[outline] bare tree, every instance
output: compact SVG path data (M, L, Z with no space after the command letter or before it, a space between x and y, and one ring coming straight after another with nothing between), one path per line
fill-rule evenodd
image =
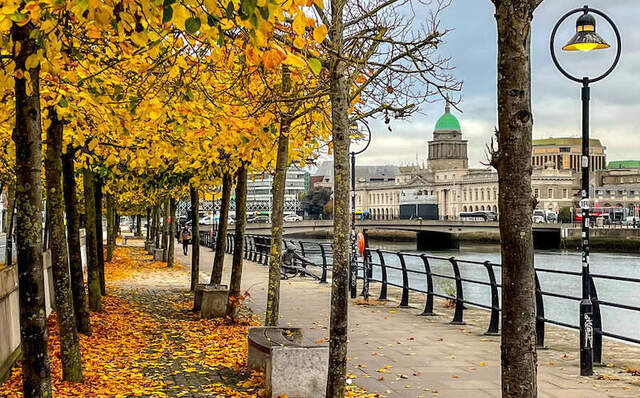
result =
M518 1L494 0L498 36L498 127L497 131L498 151L491 150L491 163L498 169L502 276L502 331L501 335L502 381L503 397L516 398L531 398L537 396L537 364L535 322L535 274L533 260L531 172L532 130L530 50L531 26L534 11L543 0L522 0Z
M446 32L439 28L438 13L450 3L446 0L428 2L432 10L426 24L414 28L415 7L425 2L405 0L388 0L381 2L365 2L341 0L330 0L327 12L315 7L320 19L328 28L328 37L323 44L328 54L327 60L333 141L334 161L334 260L332 282L329 373L327 383L327 397L343 397L346 372L347 335L348 326L347 311L347 296L350 224L349 209L349 162L350 132L353 122L383 114L387 124L391 118L404 118L418 110L417 105L433 96L444 96L450 91L460 89L461 83L456 82L450 72L449 59L438 57L436 50ZM352 105L355 110L349 115Z

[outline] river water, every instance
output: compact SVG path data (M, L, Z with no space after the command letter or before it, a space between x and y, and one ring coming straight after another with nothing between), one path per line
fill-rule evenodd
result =
M500 249L498 245L462 244L460 249L424 252L415 251L415 242L395 242L370 240L369 247L415 254L423 253L446 259L429 261L432 273L454 276L451 263L445 258L454 257L459 260L488 261L500 264ZM640 255L636 254L604 252L595 252L590 255L591 273L640 278ZM640 339L640 312L609 307L601 305L603 331L633 338ZM599 300L635 306L640 306L640 284L635 283L594 278ZM580 252L564 250L535 250L535 268L579 272L581 268ZM537 272L542 291L577 297L581 297L581 280L580 276L554 274L543 272ZM562 298L543 296L545 318L573 325L578 325L579 315L579 302ZM473 283L463 282L464 299L490 306L491 300L490 287ZM459 265L462 278L489 282L487 271L483 265L467 263L460 261ZM441 294L451 294L451 289L455 287L454 281L434 276L434 290ZM409 272L409 287L426 291L426 279L424 275ZM420 257L404 256L407 269L424 273L424 263ZM402 286L402 275L400 270L387 269L388 281ZM386 265L400 267L399 257L391 252L384 255ZM381 280L380 267L373 265L373 278ZM494 267L496 281L501 284L501 268ZM379 264L378 256L373 253L373 263Z

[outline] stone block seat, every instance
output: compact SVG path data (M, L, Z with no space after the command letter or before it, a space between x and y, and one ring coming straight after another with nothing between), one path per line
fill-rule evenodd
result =
M155 248L153 249L154 261L165 261L165 249L161 248Z
M265 387L268 397L276 397L285 395L291 398L296 397L324 397L325 393L328 367L328 359L329 349L327 343L318 343L304 336L304 331L300 328L262 327L250 327L248 334L248 366L252 369L264 368L265 372Z
M194 311L200 312L202 317L207 318L213 318L224 317L228 300L228 285L208 284L197 284L194 295Z

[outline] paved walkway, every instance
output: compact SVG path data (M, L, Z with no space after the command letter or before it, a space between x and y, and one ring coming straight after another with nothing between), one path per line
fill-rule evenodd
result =
M373 306L351 305L349 311L349 373L353 375L355 384L388 397L500 397L500 337L483 336L487 323L488 313L478 310L465 311L466 326L449 326L452 312L442 301L436 301L436 312L441 315L433 317L419 317L424 298L414 296L412 308L400 309L393 296L399 296L392 290L389 302ZM618 366L613 356L627 362L619 364L636 367L640 360L640 348L605 341L604 360L613 362L610 367L596 368L597 376L587 378L579 377L579 359L576 350L578 335L570 331L548 327L546 339L551 348L539 351L539 396L553 398L612 397L640 397L640 377L634 377ZM314 338L328 338L330 285L318 283L307 278L295 278L281 283L281 325L309 327ZM267 267L246 261L243 275L243 288L251 294L250 307L263 318L266 305ZM214 254L210 249L201 248L201 281L208 281ZM226 256L223 283L229 280L231 256ZM183 257L181 249L177 256L183 264L190 264L191 247L188 257Z

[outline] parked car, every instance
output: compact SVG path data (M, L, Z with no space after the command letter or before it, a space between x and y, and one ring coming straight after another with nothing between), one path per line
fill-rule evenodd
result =
M622 220L622 225L631 226L636 226L640 225L640 219L639 217L629 216Z
M550 210L547 210L546 213L546 222L551 223L556 223L558 219L557 215L554 211Z
M266 223L270 222L270 217L266 215L260 215L247 219L248 224L249 223Z
M296 214L288 214L284 216L284 221L287 222L298 222L303 220L304 219L300 216Z
M546 215L544 210L538 209L536 209L533 211L532 220L534 223L545 223L546 221Z

